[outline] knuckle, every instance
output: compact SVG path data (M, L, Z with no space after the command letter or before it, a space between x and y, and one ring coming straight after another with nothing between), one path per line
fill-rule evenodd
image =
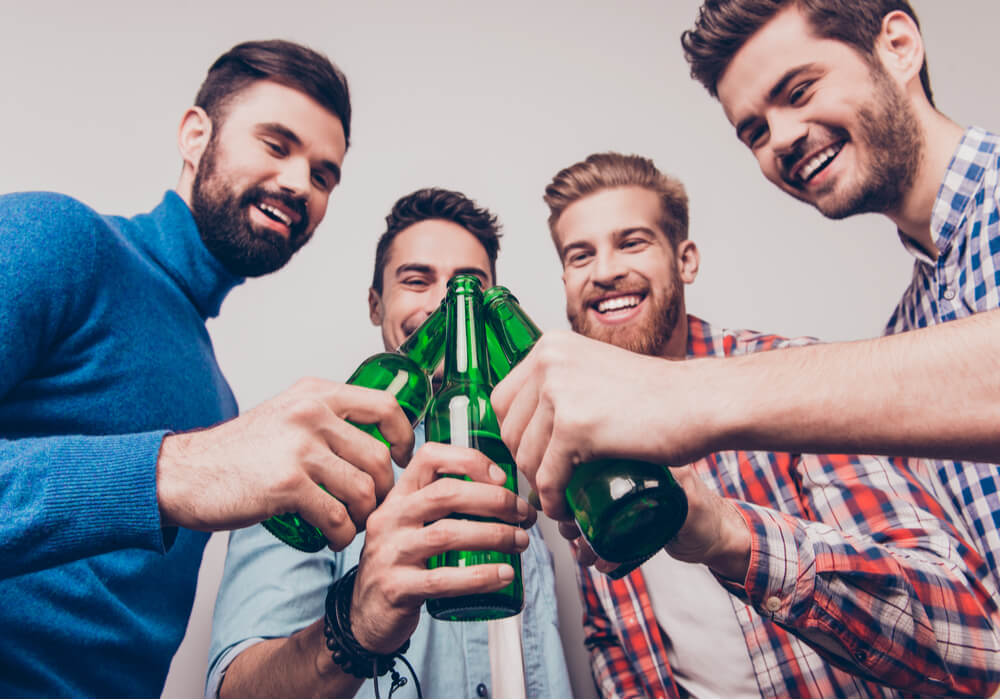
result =
M442 519L432 525L425 527L422 533L426 547L436 551L443 551L453 541L453 526L450 519Z

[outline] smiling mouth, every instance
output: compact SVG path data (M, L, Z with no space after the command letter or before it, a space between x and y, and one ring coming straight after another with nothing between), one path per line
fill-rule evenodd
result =
M832 145L831 145L814 155L804 162L793 175L792 178L797 184L805 184L811 181L811 179L824 170L836 157L846 144L846 140Z
M601 315L605 315L627 310L637 307L645 298L645 294L628 294L619 296L602 298L589 306Z
M287 214L276 207L266 203L260 202L254 206L260 211L269 218L289 228L290 229L292 225L292 218Z

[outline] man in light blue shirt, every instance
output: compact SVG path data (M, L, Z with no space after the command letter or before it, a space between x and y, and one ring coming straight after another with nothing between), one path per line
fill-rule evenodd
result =
M397 485L369 519L367 537L363 533L341 552L302 553L283 544L259 526L233 532L215 610L206 694L210 696L311 695L374 697L372 680L353 679L334 664L324 643L323 620L327 588L354 566L360 564L351 611L351 629L362 646L380 653L398 648L413 630L406 658L414 666L424 697L490 697L500 680L491 677L487 624L437 621L428 615L422 601L431 596L420 582L428 551L414 551L425 519L416 516L421 492L433 487L435 473L449 473L442 464L453 464L459 449L429 445L417 451L406 469L393 465ZM497 218L457 192L427 188L400 199L387 218L387 231L379 241L369 302L371 321L381 327L386 349L396 348L441 303L449 277L459 273L475 274L486 287L493 284L499 243ZM536 525L527 532L462 520L461 536L471 538L474 524L493 528L482 536L506 539L508 551L521 551L525 604L521 622L525 692L528 697L568 697L572 695L558 627L552 558ZM496 588L501 573L486 566L448 573L467 592ZM509 499L519 518L503 518L531 522L534 516L521 500ZM416 697L412 681L395 692L394 697ZM423 425L415 429L415 447L424 444ZM458 495L467 513L471 490ZM473 489L486 484L446 480ZM382 677L379 690L388 695L389 678ZM453 541L436 546L439 551L458 548ZM466 465L473 472L487 463Z

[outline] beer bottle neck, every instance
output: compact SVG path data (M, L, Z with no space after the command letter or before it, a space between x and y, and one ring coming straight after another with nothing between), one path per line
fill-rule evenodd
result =
M446 315L443 305L437 308L399 347L397 351L406 355L426 372L431 375L440 363L444 354L446 338Z
M488 310L487 317L491 327L509 360L512 366L520 362L529 352L535 343L543 335L541 331L526 314L513 296L509 294L492 299Z
M445 353L444 382L451 383L492 384L488 366L486 343L482 313L481 291L476 287L456 288L453 294L448 297L447 310L447 347L450 351Z

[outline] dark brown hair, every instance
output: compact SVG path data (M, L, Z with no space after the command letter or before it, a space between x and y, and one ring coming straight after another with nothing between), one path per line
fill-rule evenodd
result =
M350 143L351 106L347 80L343 73L323 55L303 45L283 40L241 42L218 58L212 65L195 98L195 104L203 109L214 122L220 123L225 117L227 107L234 97L251 85L259 81L267 80L295 89L311 97L340 120L343 128L346 145Z
M393 240L406 228L421 221L436 219L453 222L466 230L478 240L485 250L489 259L491 276L496 280L496 261L499 251L500 225L496 216L487 209L480 206L460 192L437 188L424 188L416 191L399 199L385 218L387 229L380 237L377 245L372 286L377 293L382 294L384 269Z
M840 41L852 47L868 62L876 61L875 48L884 17L894 11L899 10L910 16L919 29L918 17L906 0L704 0L694 26L682 34L681 41L686 58L691 67L691 75L703 85L713 97L718 97L716 84L734 56L747 41L779 12L788 7L798 6L818 37ZM926 59L920 70L921 85L929 102L934 105Z

